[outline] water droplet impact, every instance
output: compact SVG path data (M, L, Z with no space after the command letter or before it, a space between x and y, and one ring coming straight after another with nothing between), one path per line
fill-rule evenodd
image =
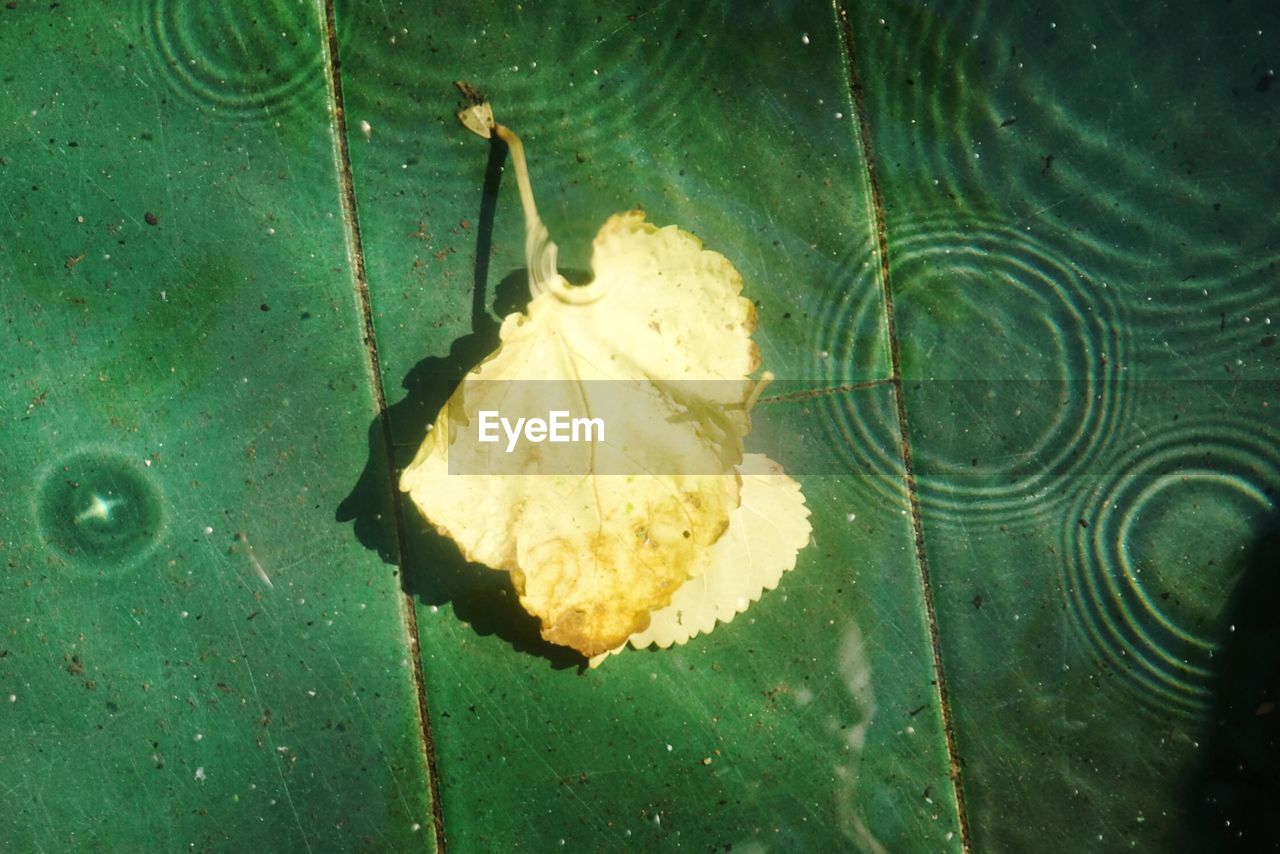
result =
M145 55L157 63L156 72L180 95L213 114L232 119L278 120L296 111L300 114L323 104L325 74L322 54L314 48L319 32L314 10L304 5L290 4L276 0L256 5L252 15L243 14L228 5L183 3L172 0L149 0L144 30L150 48Z
M1148 706L1193 716L1202 714L1210 701L1215 673L1213 658L1227 632L1224 606L1241 570L1246 548L1275 512L1274 492L1280 467L1274 435L1220 417L1197 426L1183 425L1132 451L1097 488L1086 493L1071 515L1090 524L1073 526L1066 543L1070 556L1066 581L1073 617L1095 652Z
M122 565L144 554L157 540L163 525L163 516L159 492L141 467L126 458L100 453L83 453L72 457L53 467L44 478L38 494L37 515L44 540L76 564L98 568Z
M985 522L1033 524L1068 495L1062 487L1074 476L1088 471L1124 424L1129 401L1120 393L1121 371L1131 346L1116 304L1097 278L1075 264L1050 241L1001 223L951 222L943 211L897 230L893 284L907 411L937 414L930 420L916 418L913 453L922 509L934 520L969 526L979 514ZM887 488L901 468L897 444L888 440L896 433L897 414L892 407L875 409L863 394L823 400L859 458L860 469L891 476L874 481ZM838 310L819 320L834 341L861 328L861 318ZM848 352L848 347L836 342L834 353Z

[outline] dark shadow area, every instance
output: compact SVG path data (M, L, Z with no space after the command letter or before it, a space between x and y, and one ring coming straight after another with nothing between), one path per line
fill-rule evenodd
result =
M1214 707L1201 741L1204 759L1189 788L1190 814L1202 849L1212 851L1280 851L1280 517L1275 517L1250 551L1229 604L1226 625L1234 627L1219 658Z
M398 475L396 461L388 459L392 423L400 435L424 437L426 430L468 371L494 351L499 343L499 321L487 309L485 297L499 184L507 146L495 140L490 149L477 224L477 243L470 333L454 341L447 356L426 358L414 366L401 382L407 395L370 423L368 431L369 457L359 479L335 511L337 522L353 522L354 535L365 547L376 551L385 562L401 566L404 590L427 606L452 604L454 614L481 635L497 635L519 651L545 658L557 669L584 665L585 659L574 651L542 640L539 621L521 608L508 574L465 561L455 542L436 533L410 500L402 499L391 473ZM528 302L527 271L520 269L506 276L495 288L494 307L497 317L523 309ZM403 543L396 530L403 526Z

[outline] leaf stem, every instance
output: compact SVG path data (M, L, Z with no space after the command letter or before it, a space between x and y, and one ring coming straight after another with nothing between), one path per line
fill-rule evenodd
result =
M558 248L549 238L549 233L539 216L533 194L523 144L519 136L505 126L495 123L493 131L509 147L516 176L525 222L526 233L525 254L531 297L536 298L548 289L559 291L564 287L556 288L560 278L556 268Z
M525 255L531 299L550 291L561 301L576 305L584 305L597 301L603 294L602 288L572 287L557 271L558 246L549 239L549 232L538 215L522 141L513 131L495 121L490 104L469 84L459 82L455 84L471 104L457 113L458 120L469 130L483 138L490 139L495 135L507 146L511 154L524 215L526 232Z
M755 382L751 391L744 405L745 411L749 413L754 406L765 389L775 378L774 374L770 371L765 371L761 376L759 380Z

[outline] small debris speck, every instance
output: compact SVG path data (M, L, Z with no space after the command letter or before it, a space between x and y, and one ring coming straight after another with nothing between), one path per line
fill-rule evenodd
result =
M158 215L148 210L144 215L144 219L147 224L154 226L158 224L159 220Z

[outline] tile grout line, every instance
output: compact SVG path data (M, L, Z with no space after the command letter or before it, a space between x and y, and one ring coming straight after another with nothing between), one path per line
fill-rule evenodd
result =
M338 174L347 245L362 322L363 341L366 350L387 464L394 470L394 448L378 352L352 174L342 86L334 0L317 0L322 16L326 73L334 119L333 128L335 166ZM436 852L446 851L439 778L421 661L418 626L411 596L404 587L405 573L406 538L402 503L398 493L393 487L391 499L398 551L400 557L401 609L410 648L424 765L427 772Z
M764 395L757 401L757 405L761 405L811 399L879 387L886 385L892 385L894 381L893 377L889 377L812 389L808 389L777 395Z
M900 353L890 280L887 227L883 193L878 181L862 84L857 66L852 27L843 0L833 0L848 64L850 90L858 120L860 141L871 195L880 265L881 290L884 299L892 378L904 469L904 479L907 487L916 557L919 569L935 672L937 690L958 817L962 851L971 852L971 840L948 688L943 667L933 591L925 549L921 508L915 475L906 412Z

